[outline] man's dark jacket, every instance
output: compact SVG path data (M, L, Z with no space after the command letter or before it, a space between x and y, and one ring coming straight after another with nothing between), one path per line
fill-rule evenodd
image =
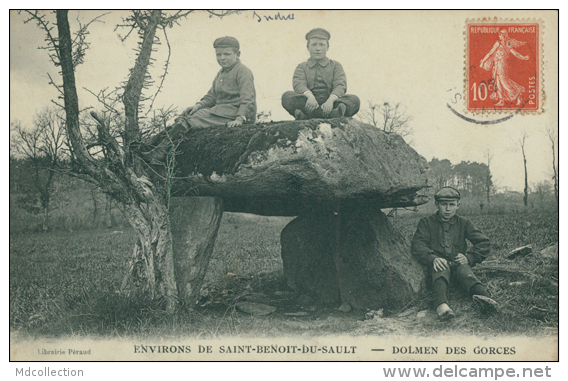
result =
M423 218L419 221L417 229L412 241L411 250L412 254L424 265L431 265L434 259L438 257L453 261L458 253L463 253L468 259L470 267L483 261L488 255L490 251L490 242L486 235L475 227L471 221L455 214L449 221L445 222L440 218L438 212L436 214ZM466 240L469 240L474 246L468 251Z

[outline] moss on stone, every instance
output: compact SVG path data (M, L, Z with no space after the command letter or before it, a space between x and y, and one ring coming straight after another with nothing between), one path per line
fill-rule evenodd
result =
M236 128L229 128L224 126L190 130L176 150L177 156L177 176L181 177L198 173L205 176L209 176L215 172L217 175L233 174L238 170L238 166L246 161L252 152L266 150L269 146L283 147L292 142L296 141L300 131L306 128L314 130L322 123L328 123L334 128L342 128L345 122L341 119L311 119L313 120L276 122L253 125L246 124Z

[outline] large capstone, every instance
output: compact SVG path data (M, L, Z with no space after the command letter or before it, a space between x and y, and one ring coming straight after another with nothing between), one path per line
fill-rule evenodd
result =
M356 208L363 205L384 208L413 206L425 203L429 199L422 193L431 183L427 161L415 151L397 134L388 134L373 126L346 118L341 119L294 121L255 125L244 125L236 128L218 127L190 130L176 150L176 179L173 190L175 196L210 196L223 198L225 211L253 213L263 215L295 216L311 212L334 211L339 203L344 207Z

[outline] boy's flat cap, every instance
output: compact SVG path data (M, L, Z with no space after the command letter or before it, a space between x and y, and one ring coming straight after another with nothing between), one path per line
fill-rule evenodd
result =
M318 38L328 40L330 39L330 33L324 29L322 28L316 28L309 31L306 35L306 40L308 40L312 38Z
M435 201L446 201L459 200L461 197L459 191L454 188L450 187L446 187L442 188L434 195Z
M213 44L214 48L219 48L232 47L240 50L240 46L238 41L236 38L228 36L224 36L226 37L221 37L216 39Z

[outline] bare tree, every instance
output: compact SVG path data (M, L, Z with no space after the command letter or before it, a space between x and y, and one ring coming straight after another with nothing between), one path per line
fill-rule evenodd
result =
M393 105L387 102L380 104L373 103L373 101L369 101L368 109L362 110L358 113L359 117L363 122L368 123L379 128L385 132L390 133L394 132L405 138L409 137L412 133L412 129L409 123L412 119L412 117L406 114L406 108L399 103Z
M486 160L487 170L485 178L485 186L487 203L489 204L490 202L490 197L493 186L492 176L490 168L493 157L493 155L489 149L486 152L485 156Z
M158 32L167 41L166 30L177 24L180 19L185 17L192 11L167 13L160 10L136 10L119 25L128 31L124 39L132 35L138 37L137 57L124 87L121 97L124 108L124 120L119 139L111 134L109 120L95 112L90 113L98 124L97 128L96 145L102 149L103 157L94 156L89 150L95 145L88 145L80 127L78 100L75 78L75 67L80 63L86 49L83 28L78 32L84 37L72 39L67 10L56 10L57 38L52 34L53 26L47 22L45 15L38 12L29 12L30 16L46 33L49 53L53 62L60 67L63 81L61 88L66 116L66 126L75 163L75 175L97 185L107 194L112 196L137 233L137 237L129 272L123 283L123 290L146 290L152 299L164 300L167 311L172 311L176 305L177 294L174 270L170 221L170 191L175 155L169 155L166 166L160 170L150 166L141 160L136 148L143 135L139 119L141 104L145 99L142 92L152 83L148 73L152 53L159 41ZM210 15L222 17L231 12L210 12Z
M559 202L558 179L558 175L556 159L556 141L558 137L557 130L550 125L546 127L546 132L549 139L551 143L552 157L553 181L553 183L554 197L555 195L557 206Z
M521 136L518 140L518 143L521 149L522 154L523 158L524 170L524 193L523 200L525 208L528 206L528 199L529 189L528 182L527 163L525 151L525 146L528 135L526 131L523 131Z
M36 115L33 128L27 130L18 122L11 123L11 148L18 155L31 164L30 178L36 193L39 197L43 216L42 227L45 232L49 230L52 199L55 190L54 185L56 171L64 159L63 150L65 143L65 130L61 116L52 108L46 108Z

